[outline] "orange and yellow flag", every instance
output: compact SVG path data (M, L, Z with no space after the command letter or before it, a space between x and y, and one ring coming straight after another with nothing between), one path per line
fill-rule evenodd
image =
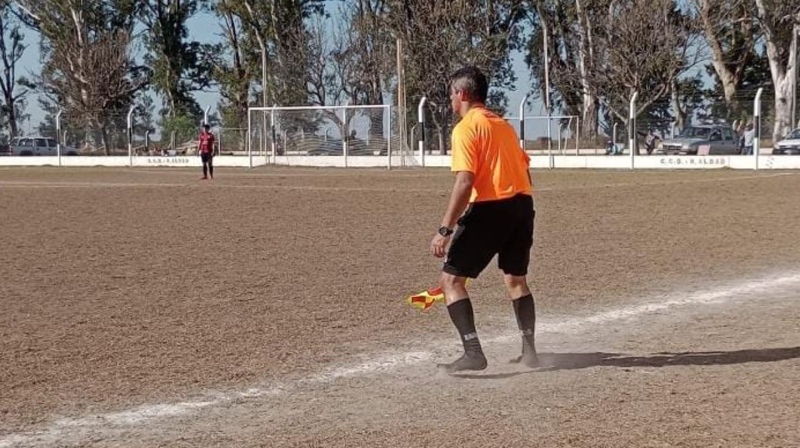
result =
M444 294L441 287L435 287L408 297L407 302L413 306L417 307L424 311L432 307L436 301L444 300Z

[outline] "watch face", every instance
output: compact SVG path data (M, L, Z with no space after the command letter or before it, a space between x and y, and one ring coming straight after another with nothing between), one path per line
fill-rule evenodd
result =
M448 228L443 226L439 228L439 234L443 236L448 236L453 232Z

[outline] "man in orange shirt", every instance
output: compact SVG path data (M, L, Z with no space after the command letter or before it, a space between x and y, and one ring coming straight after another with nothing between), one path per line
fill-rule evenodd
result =
M538 367L534 336L535 322L535 303L526 279L533 239L535 214L528 156L520 147L516 132L504 119L486 109L485 104L488 93L487 79L476 67L464 67L450 78L451 106L461 119L452 132L452 170L457 175L450 200L439 229L431 242L431 253L440 259L446 256L440 279L449 314L460 335L466 353L452 363L438 365L447 373L484 369L488 366L475 329L473 308L466 288L466 278L476 278L496 255L522 336L522 356L515 361L530 367Z

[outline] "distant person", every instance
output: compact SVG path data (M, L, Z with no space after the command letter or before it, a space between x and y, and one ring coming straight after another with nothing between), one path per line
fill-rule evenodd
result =
M200 180L213 179L213 155L215 139L214 134L210 132L210 127L208 124L204 124L199 137L198 148L198 152L201 156L203 167L203 176Z
M755 131L753 124L749 123L744 133L743 143L744 147L744 155L752 155L754 151Z
M645 137L645 149L648 155L652 155L653 151L654 151L658 141L661 140L659 136L650 129Z

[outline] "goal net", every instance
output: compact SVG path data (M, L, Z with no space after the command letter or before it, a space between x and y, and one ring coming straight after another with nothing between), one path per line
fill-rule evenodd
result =
M256 158L264 157L268 163L283 165L362 167L386 167L401 166L402 150L394 111L389 105L364 105L360 106L301 106L279 107L253 107L248 110L248 154Z

